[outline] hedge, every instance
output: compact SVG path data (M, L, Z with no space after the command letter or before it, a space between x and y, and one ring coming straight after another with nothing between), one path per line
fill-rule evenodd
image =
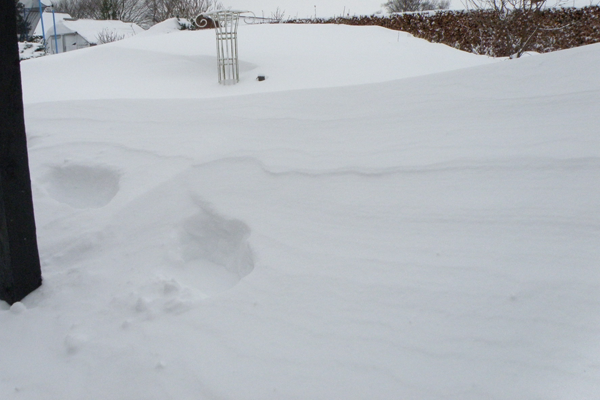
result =
M537 10L516 10L508 12L500 12L491 10L447 11L396 14L389 16L363 16L348 18L317 19L303 20L293 19L285 22L290 23L330 23L352 25L375 25L406 32L434 43L442 43L464 51L496 57L518 56L527 51L543 53L600 42L600 6L590 6L583 8L557 8Z

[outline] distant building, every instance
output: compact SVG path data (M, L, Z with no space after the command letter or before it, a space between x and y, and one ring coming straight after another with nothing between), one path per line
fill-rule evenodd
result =
M144 29L134 23L126 23L121 21L109 20L94 20L65 18L57 21L55 25L45 26L46 32L46 44L47 52L51 54L60 53L92 46L103 43L107 39L121 39L132 36L144 31Z
M54 13L46 11L42 14L42 18L38 20L37 24L32 31L32 36L39 36L39 37L43 36L44 31L48 31L49 29L53 29L54 22L58 23L59 22L65 19L72 19L71 15L64 13L60 13L56 12ZM43 19L43 24L41 23Z

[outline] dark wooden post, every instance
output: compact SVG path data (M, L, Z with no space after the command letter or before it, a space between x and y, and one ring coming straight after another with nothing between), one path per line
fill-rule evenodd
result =
M41 272L36 235L28 160L23 108L22 91L16 23L16 7L15 0L0 0L0 299L12 304L22 299L42 284Z

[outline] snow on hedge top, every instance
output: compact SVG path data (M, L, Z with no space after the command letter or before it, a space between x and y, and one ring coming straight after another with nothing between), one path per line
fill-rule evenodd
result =
M441 44L433 44L405 33L372 26L354 27L342 25L304 25L277 24L240 26L238 32L240 71L240 83L229 88L218 85L214 30L180 31L163 34L158 30L107 45L52 56L25 63L21 66L28 79L24 80L25 102L80 99L153 98L202 98L309 88L334 87L389 81L492 63L497 60L460 51ZM59 91L54 90L56 81L70 84ZM257 75L266 75L266 81L256 82ZM50 73L54 80L45 79Z

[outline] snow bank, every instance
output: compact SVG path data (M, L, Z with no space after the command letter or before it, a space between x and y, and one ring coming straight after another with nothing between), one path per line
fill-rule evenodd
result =
M191 42L213 33L177 33L140 38L23 63L29 148L44 285L19 305L0 305L0 341L6 362L0 366L0 398L5 399L353 399L534 399L597 398L600 394L600 278L599 271L600 147L598 114L600 45L446 72L442 71L490 61L406 37L375 28L250 26L240 37L273 38L269 49L257 40L245 45L243 82L233 87L218 87L208 51L194 57ZM75 82L38 78L40 69L62 74ZM260 68L271 78L260 83L250 79ZM396 62L389 69L378 59ZM320 59L326 47L333 57ZM356 58L362 52L379 58Z
M27 103L61 100L138 98L204 98L311 88L334 87L387 81L498 62L490 58L457 51L447 46L430 44L405 33L391 31L380 27L355 27L331 25L261 25L239 26L240 84L225 89L218 85L214 30L172 32L173 19L154 29L170 34L156 35L153 29L138 36L96 48L62 54L23 64L22 69L30 78L24 81L24 98ZM261 82L255 81L258 75L266 75L268 80ZM60 93L54 89L58 83L61 88ZM78 65L74 70L64 65Z

